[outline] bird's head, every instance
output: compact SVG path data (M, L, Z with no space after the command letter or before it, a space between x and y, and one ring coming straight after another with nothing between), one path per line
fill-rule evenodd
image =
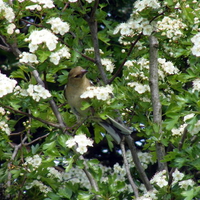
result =
M82 83L86 77L86 74L88 71L79 66L76 67L70 70L68 77L68 83L72 84L76 84L75 85L79 83Z

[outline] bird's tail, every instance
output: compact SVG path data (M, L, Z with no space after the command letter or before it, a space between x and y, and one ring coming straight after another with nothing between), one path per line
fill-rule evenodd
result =
M112 118L108 116L106 116L107 118L106 120L102 120L98 122L99 124L100 125L107 131L116 142L118 144L120 144L121 140L121 136L124 135L129 135L133 132Z

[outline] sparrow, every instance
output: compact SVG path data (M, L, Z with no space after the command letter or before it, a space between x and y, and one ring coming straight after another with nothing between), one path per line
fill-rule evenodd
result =
M92 82L86 77L86 75L88 71L79 66L70 70L70 71L68 75L67 85L65 87L64 95L67 100L69 105L70 105L72 111L76 116L78 120L83 119L87 119L85 118L90 117L107 131L118 145L120 143L122 139L122 135L129 135L133 132L130 130L122 124L118 122L114 119L107 115L105 120L99 117L97 113L95 113L94 109L92 106L84 110L82 108L84 100L85 101L89 101L89 99L82 99L80 96L86 91L88 87L93 86Z

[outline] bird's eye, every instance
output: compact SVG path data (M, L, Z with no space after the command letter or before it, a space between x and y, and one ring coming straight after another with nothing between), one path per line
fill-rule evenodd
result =
M81 78L82 76L83 75L79 74L75 76L73 77L75 78Z

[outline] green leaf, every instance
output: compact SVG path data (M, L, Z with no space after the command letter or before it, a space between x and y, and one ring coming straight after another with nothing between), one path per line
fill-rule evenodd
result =
M20 69L17 70L12 72L10 77L13 78L18 78L26 80L26 78L24 72Z
M72 195L72 190L66 186L64 188L60 188L58 192L58 196L59 194L62 198L63 197L70 199Z
M40 145L39 147L39 144L34 145L36 146L32 145L31 148L31 150L33 155L36 154L39 149Z
M105 135L108 142L109 150L110 148L111 152L114 146L113 141L112 143L113 139L109 134L107 134Z
M178 117L175 113L173 118L166 119L164 123L165 125L166 123L166 129L169 130L170 130L175 127L175 123L176 125L178 121L180 116L178 114Z
M37 51L37 56L38 56L41 63L42 63L46 60L47 60L51 53L50 51L38 50Z
M91 200L93 196L93 195L87 193L89 192L80 192L78 196L78 200Z
M44 150L53 150L54 149L56 145L56 141L55 141L48 143L44 144L43 149Z
M74 161L74 157L71 157L71 158L66 161L68 161L68 165L65 169L65 172L69 172L72 167L72 165Z

